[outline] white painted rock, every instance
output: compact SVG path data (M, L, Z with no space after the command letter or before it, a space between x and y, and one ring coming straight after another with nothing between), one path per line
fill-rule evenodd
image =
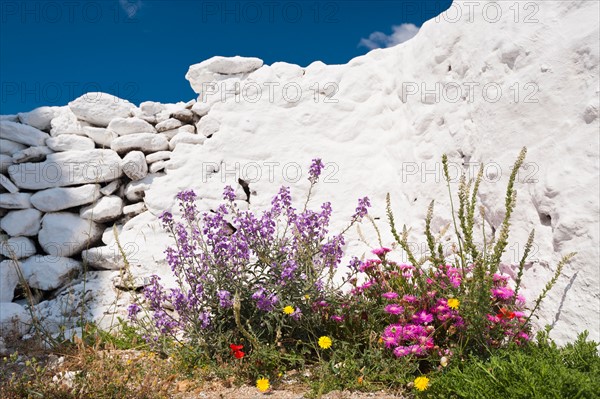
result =
M135 106L126 100L124 100L107 93L97 92L92 92L85 94L69 103L69 107L74 114L81 120L91 123L98 126L105 127L110 123L112 119L120 117L125 118L130 116L135 108Z
M118 137L117 133L116 133L105 128L91 127L84 127L83 132L86 136L93 140L99 147L104 148L110 148L112 141Z
M132 180L134 181L143 179L148 173L148 167L144 153L140 151L131 151L123 158L122 165L122 169L124 174Z
M100 193L103 195L108 196L112 194L119 188L121 184L120 180L115 180L110 183L104 187L100 189Z
M175 129L174 129L161 132L160 135L166 136L165 137L169 140L170 140L178 134L181 133L189 133L194 134L195 132L195 127L192 125L184 125L180 127Z
M7 213L0 222L0 226L9 236L35 236L40 230L40 222L42 217L42 213L36 209L25 209L21 210L14 210Z
M150 101L145 101L140 104L140 110L145 114L151 116L155 115L165 110L166 110L166 106L163 104L158 102Z
M128 205L123 208L123 214L126 216L130 216L130 217L138 215L145 211L147 209L145 204L144 202L141 202L129 205Z
M87 219L100 223L111 221L121 216L123 208L123 200L117 196L104 196L93 204L85 207L80 210L80 218Z
M16 122L20 122L18 116L19 115L13 114L11 115L0 115L0 121L7 121Z
M138 150L147 153L165 150L168 150L168 140L163 136L150 133L139 133L119 137L113 140L110 148L119 153L123 153L131 151Z
M34 242L30 239L26 237L11 237L6 240L0 240L0 254L8 258L12 258L14 256L18 259L29 257L35 254L36 248Z
M73 278L82 268L81 263L73 259L66 257L48 255L44 256L40 255L35 255L22 262L22 268L24 276L30 286L31 287L46 291L54 290L62 286Z
M205 83L215 81L215 74L222 75L232 75L249 73L256 70L262 66L264 62L260 59L251 57L242 57L238 56L232 57L227 57L215 56L198 64L192 65L184 77L190 82L193 89L196 93L200 93L204 90L206 90Z
M42 106L35 109L29 112L22 113L18 113L18 117L21 123L34 127L40 130L48 131L51 127L51 123L52 119L58 115L60 111L61 107Z
M16 193L20 190L18 188L9 178L2 174L0 174L0 187L2 187L8 191L10 193ZM9 171L10 171L12 167L13 166L9 167Z
M151 164L158 161L171 159L171 156L172 152L170 151L161 151L157 152L146 155L146 163Z
M92 245L100 239L104 228L100 225L92 221L80 218L78 215L64 212L46 214L42 220L42 226L38 236L38 241L46 253L55 256L69 257L78 253L87 247Z
M11 259L0 262L0 314L3 313L1 306L6 302L12 302L14 295L14 291L16 287L19 283L19 278L13 261Z
M129 118L116 118L110 121L107 129L116 133L119 135L123 135L139 133L156 133L156 129L151 124L144 120L137 117L131 117Z
M115 238L114 233L113 226L110 226L105 229L102 235L102 241L105 245L109 245L115 242ZM122 232L123 226L124 225L118 224L115 226L117 231L117 237ZM123 208L125 215L125 208L128 208L126 207Z
M46 159L46 155L53 153L53 150L46 146L37 146L33 147L29 147L12 155L13 162L17 164L21 163L30 162L40 162Z
M66 151L47 155L46 160L40 163L25 163L12 166L9 170L10 176L17 186L24 189L37 190L60 186L69 186L90 183L98 183L115 180L123 174L120 166L121 160L117 153L111 150L98 149L87 151Z
M30 199L33 206L39 210L45 212L55 212L78 206L89 204L97 200L101 196L100 191L100 186L97 184L89 184L78 187L58 187L39 191L32 195Z
M159 161L149 165L149 173L156 173L166 168L167 162L165 161Z
M91 150L95 148L95 144L93 140L87 137L76 135L58 135L60 136L50 138L46 140L46 145L54 151L68 151L73 150L82 151Z
M150 174L144 178L145 179L130 182L125 188L124 193L127 199L132 202L137 202L141 201L144 197L144 192L149 188L152 183L156 178L165 175L163 174Z
M0 121L0 138L31 146L44 146L46 138L50 137L47 133L28 125L7 121Z
M203 117L196 125L196 129L197 133L203 135L207 137L211 136L220 130L220 123L218 119L209 115L210 116Z
M84 262L87 262L87 265L95 269L106 270L119 270L125 266L123 258L117 245L113 242L110 246L97 247L82 251L81 255Z
M177 119L173 118L170 118L166 120L157 124L156 127L156 131L160 133L161 132L178 128L182 126L183 126L183 122Z
M0 174L6 174L8 170L9 167L14 163L12 157L12 156L5 154L0 154Z
M16 303L0 303L0 335L7 337L15 337L19 338L24 335L30 330L31 324L31 317L29 312L22 306Z
M183 109L172 114L171 117L181 121L184 124L193 124L195 117L195 113L191 111L193 110L187 109Z
M83 128L91 125L86 122L78 120L76 115L67 107L64 107L59 110L57 114L51 121L51 125L50 136L55 137L63 134L67 134L84 135Z
M209 111L211 107L209 104L202 102L196 102L192 107L191 109L197 116L202 117L208 114Z
M26 209L31 207L31 201L30 203L31 194L27 193L2 193L0 196L0 208L9 209Z
M23 150L27 148L27 146L23 144L15 142L15 141L4 139L0 139L0 153L12 156L15 153Z
M195 144L203 144L206 139L206 136L198 134L195 134L183 132L177 134L170 140L169 145L170 150L172 151L176 148L178 144L182 143Z

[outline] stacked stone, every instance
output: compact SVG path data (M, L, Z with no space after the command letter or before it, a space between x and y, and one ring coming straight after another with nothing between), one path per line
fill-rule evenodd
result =
M166 104L145 101L138 107L127 101L105 93L87 93L63 107L40 107L30 112L1 116L0 124L0 330L15 327L18 334L24 334L29 316L21 301L13 302L16 288L20 285L20 277L24 278L29 286L49 298L80 273L84 262L92 269L101 270L120 269L124 263L114 242L113 225L120 231L129 220L146 211L143 195L154 179L163 176L173 150L182 143L200 145L208 136L197 132L196 126L207 113L209 107L193 100L186 103ZM14 261L18 262L22 275L17 272Z

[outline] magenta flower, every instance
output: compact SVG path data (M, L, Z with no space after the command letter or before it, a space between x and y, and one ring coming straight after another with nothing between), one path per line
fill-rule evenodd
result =
M386 306L385 305L384 311L390 314L397 315L403 312L404 310L405 309L401 306L396 304L390 304Z
M514 292L511 288L507 287L497 287L499 288L495 288L491 289L491 291L492 295L498 299L504 300L508 300L514 296Z
M334 322L340 323L344 321L344 316L334 315L332 315L331 318L331 320L336 321Z
M417 302L418 298L416 296L412 295L404 295L403 298L403 300L409 303L413 303Z
M391 300L392 299L396 299L398 296L399 295L395 292L388 292L381 295L383 298Z
M424 310L421 311L416 313L412 316L413 321L414 321L420 324L424 324L429 323L434 320L433 319L433 315L432 315L428 313Z
M391 251L391 249L384 247L380 247L382 248L373 249L371 252L375 255L379 256L380 257Z
M400 357L406 356L410 354L411 352L410 348L408 347L403 346L399 346L395 348L393 352L395 356Z

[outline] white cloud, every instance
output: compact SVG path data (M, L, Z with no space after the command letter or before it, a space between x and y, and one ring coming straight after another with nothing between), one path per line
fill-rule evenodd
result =
M359 41L359 46L363 46L371 49L387 47L391 47L404 42L412 38L418 33L419 29L417 26L411 23L403 23L405 24L391 26L393 31L390 35L380 32L372 32L367 39L363 38Z
M119 3L124 12L127 14L128 18L134 18L142 6L142 1L140 0L119 0Z

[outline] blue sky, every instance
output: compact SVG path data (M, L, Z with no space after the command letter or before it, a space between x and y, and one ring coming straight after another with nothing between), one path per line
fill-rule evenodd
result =
M115 0L17 1L3 0L0 4L0 79L1 85L0 114L9 114L28 110L43 105L64 105L85 92L96 91L107 92L137 103L148 100L164 102L186 101L196 97L184 77L189 66L216 55L231 56L236 55L260 57L268 64L283 61L305 66L317 60L330 64L347 63L351 58L367 53L371 48L391 46L412 36L423 23L448 8L452 0L432 0L264 1L207 1Z

